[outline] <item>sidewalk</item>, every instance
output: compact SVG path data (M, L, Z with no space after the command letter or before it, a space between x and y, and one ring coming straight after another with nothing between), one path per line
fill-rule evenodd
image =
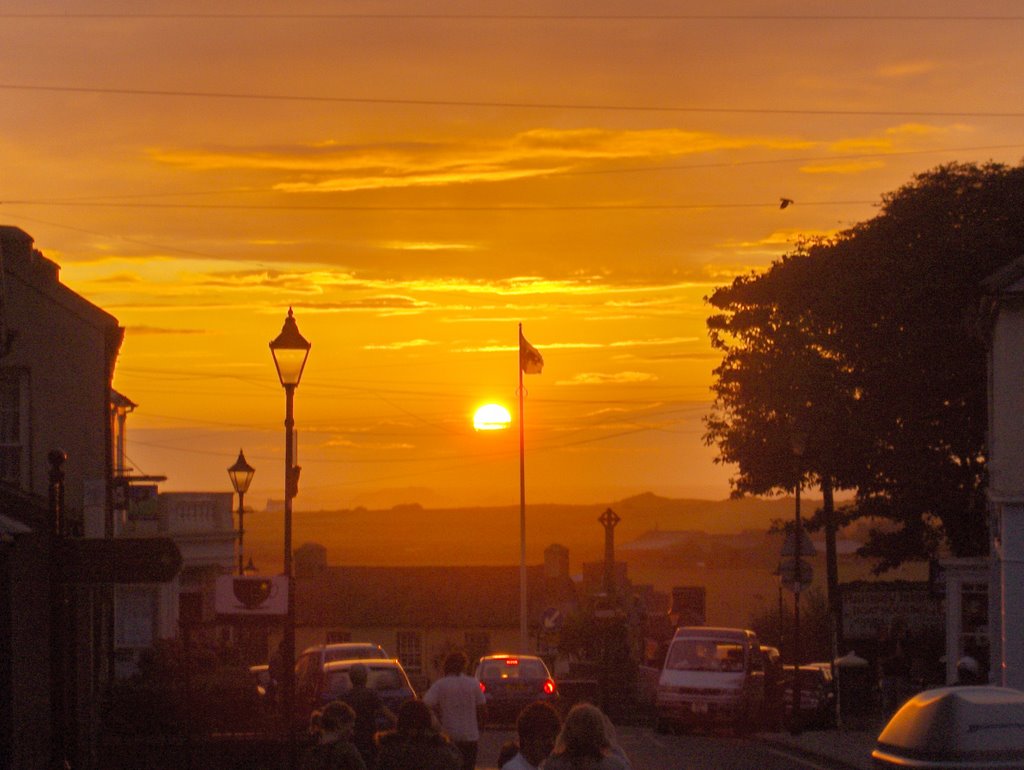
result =
M803 731L797 736L787 732L759 733L756 737L762 741L824 761L829 767L846 768L853 770L870 770L872 766L871 753L876 746L876 739L884 724L879 720L863 720L840 729Z

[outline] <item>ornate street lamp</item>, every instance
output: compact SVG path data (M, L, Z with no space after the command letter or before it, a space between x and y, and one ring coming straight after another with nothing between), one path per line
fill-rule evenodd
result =
M240 449L238 457L235 463L227 469L233 487L238 496L238 572L240 576L244 574L243 559L244 533L244 496L250 486L255 469L246 462L242 449Z
M290 307L281 332L269 345L280 381L286 392L285 440L284 551L284 573L287 579L287 606L282 648L284 674L283 691L283 721L288 734L289 767L295 767L296 755L296 745L292 721L294 717L295 683L294 669L295 661L295 596L292 551L292 499L297 493L299 469L294 463L294 417L293 413L294 393L300 382L311 345L300 333L293 316L293 312Z

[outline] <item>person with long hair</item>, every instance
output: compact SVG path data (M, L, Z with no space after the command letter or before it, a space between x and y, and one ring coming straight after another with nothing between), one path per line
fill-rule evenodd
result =
M406 702L398 709L396 730L378 733L376 738L378 747L376 770L461 770L463 759L461 753L449 739L435 728L431 711L422 701L413 699Z
M600 709L590 703L579 703L571 708L566 717L552 754L543 764L544 770L632 770L628 759L615 741L614 732L609 720Z

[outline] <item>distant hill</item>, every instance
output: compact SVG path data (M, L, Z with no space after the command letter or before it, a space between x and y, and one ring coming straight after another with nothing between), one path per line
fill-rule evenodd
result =
M519 506L467 508L426 508L414 502L385 510L364 508L293 513L293 544L297 547L309 541L325 545L331 564L365 565L514 564L519 562ZM544 548L555 542L569 548L572 568L578 571L580 563L603 557L604 531L597 518L610 506L622 519L615 531L616 543L623 544L653 530L693 530L719 534L768 529L773 519L788 518L793 514L792 498L723 500L671 499L647 493L606 504L573 505L563 504L527 505L527 561L534 564L542 561ZM258 566L279 570L281 562L282 524L280 514L260 513L246 517L246 550L251 551ZM813 510L814 501L807 501L805 511Z

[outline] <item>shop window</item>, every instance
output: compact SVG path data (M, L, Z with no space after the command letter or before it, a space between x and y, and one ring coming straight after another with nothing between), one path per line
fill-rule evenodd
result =
M989 663L988 614L988 586L984 583L964 583L961 588L961 633L960 654L973 656L981 665L983 671L987 671Z
M408 674L420 674L423 670L423 658L422 637L419 631L398 631L396 637L396 654Z

